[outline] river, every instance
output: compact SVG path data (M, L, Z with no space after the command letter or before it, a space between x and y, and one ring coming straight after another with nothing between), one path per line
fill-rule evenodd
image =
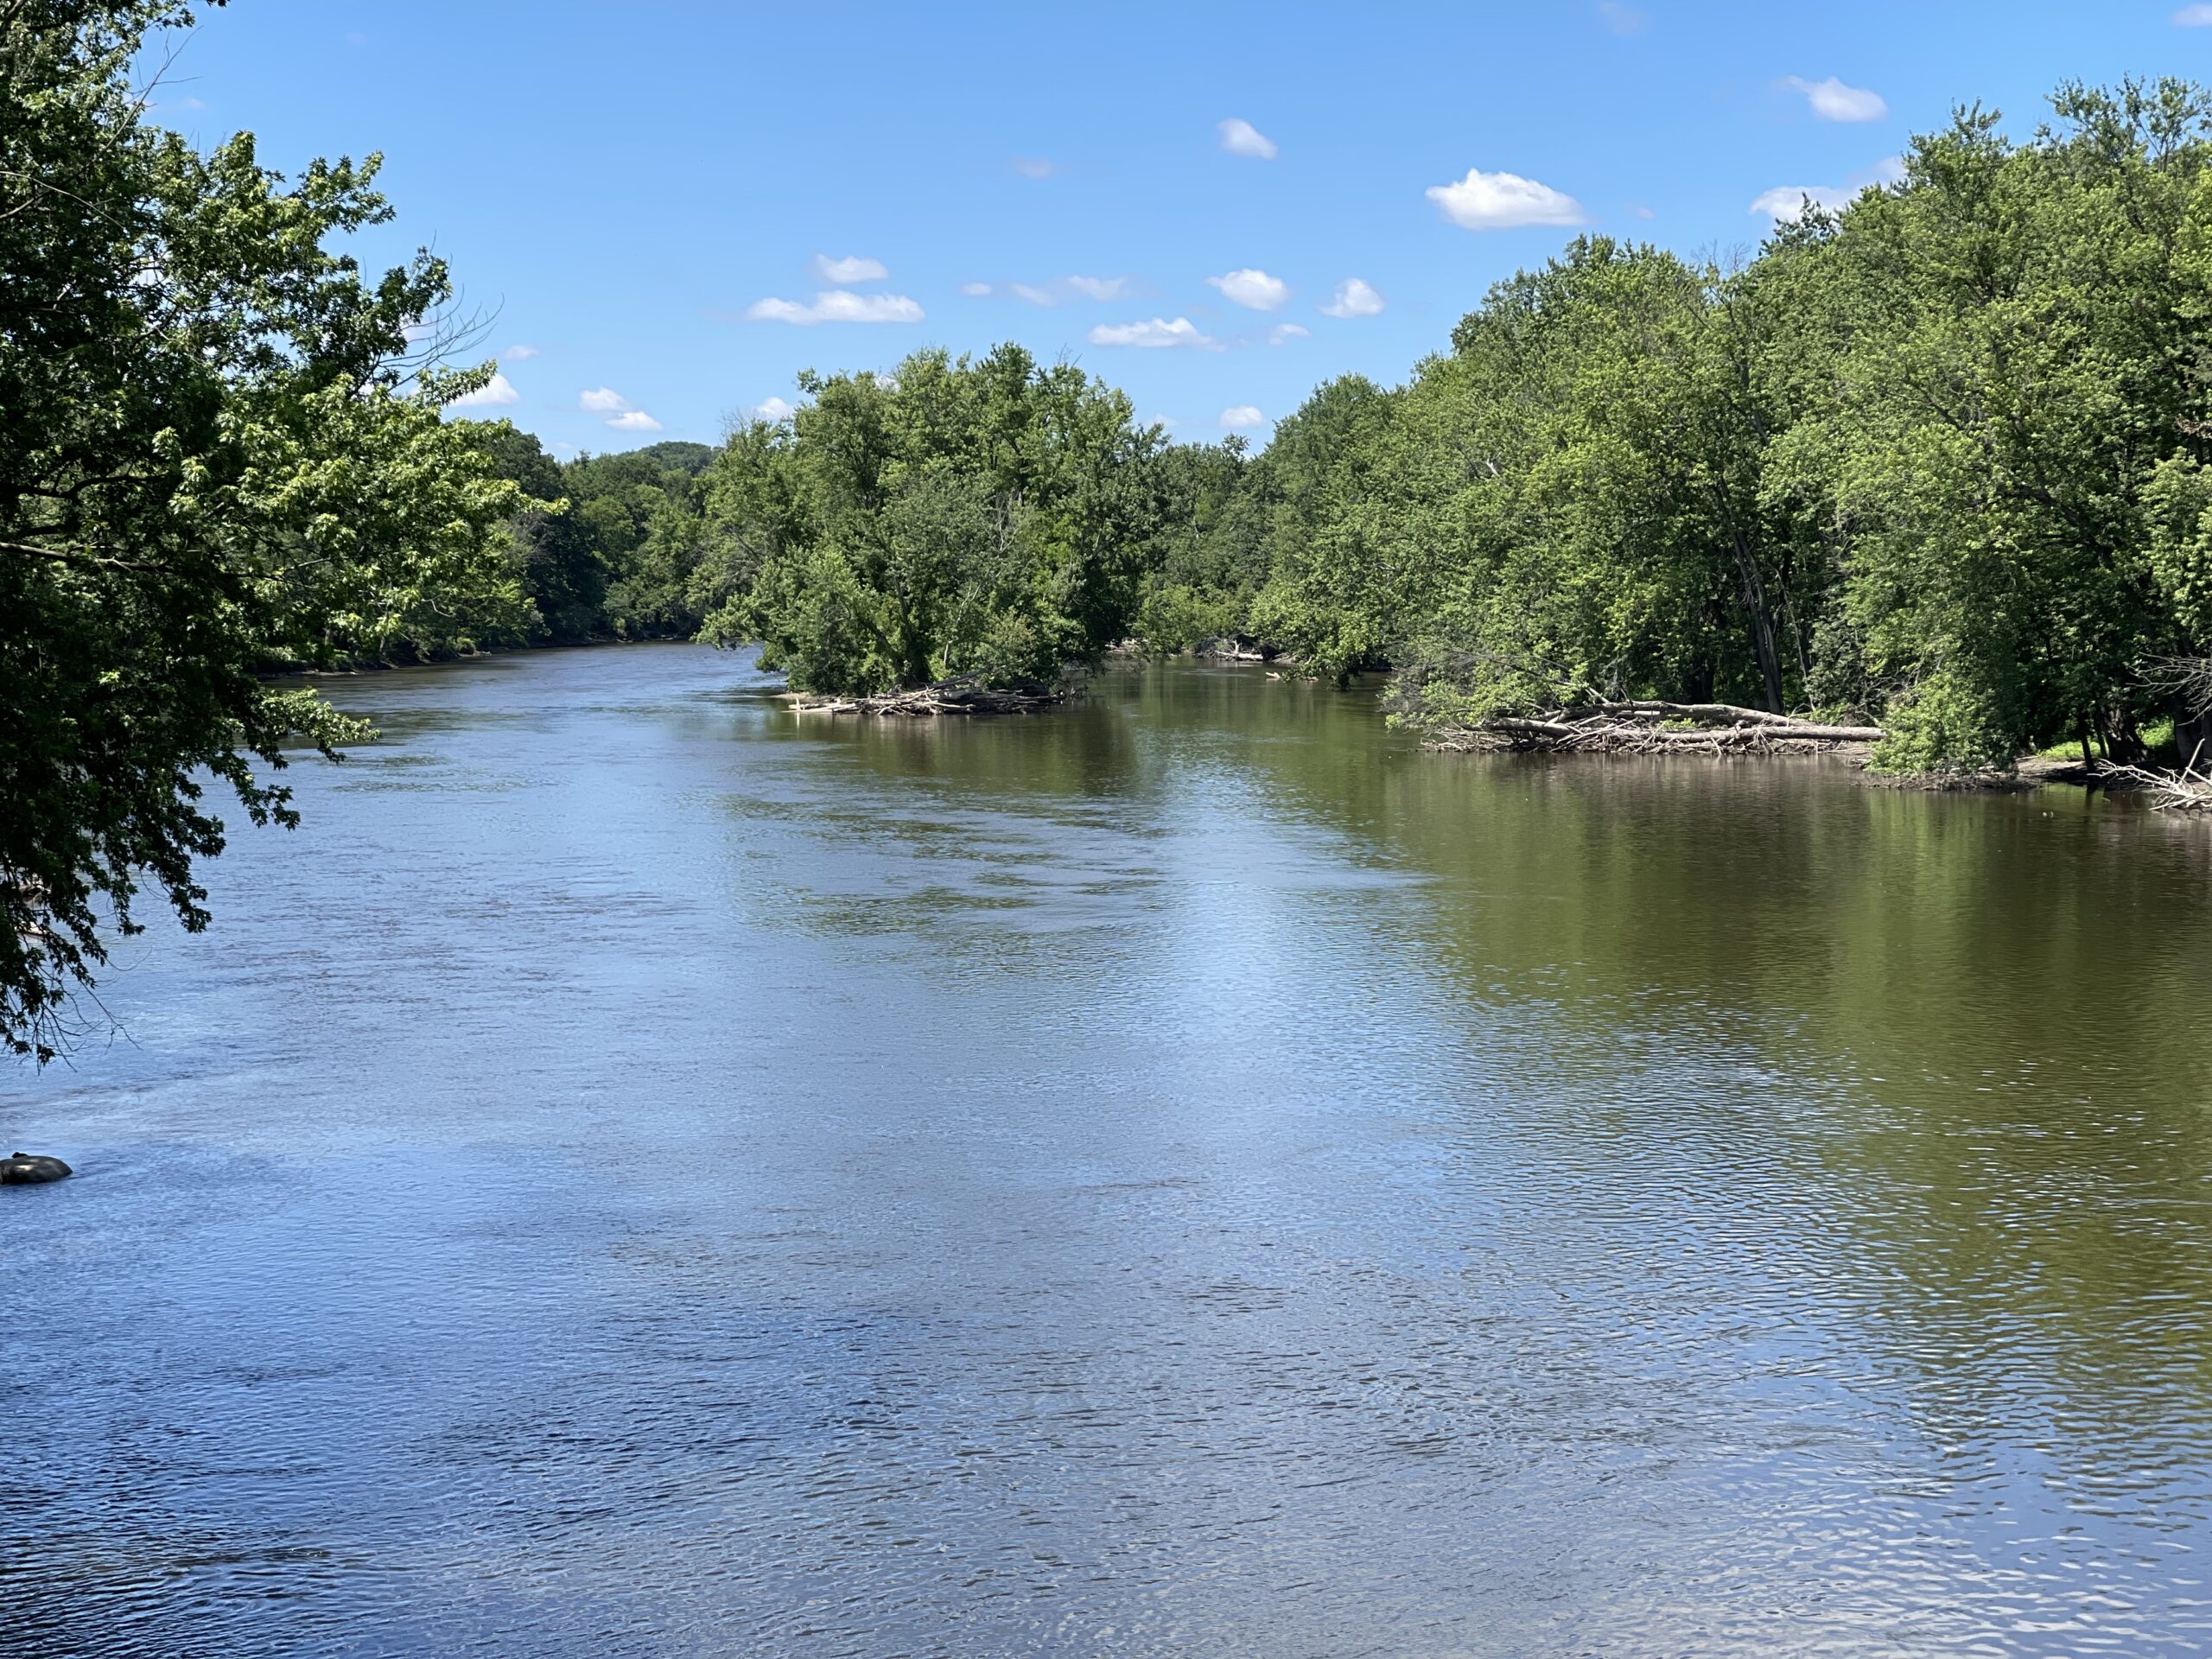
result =
M868 722L794 715L746 655L649 646L524 654L337 681L332 696L384 730L344 766L296 766L301 830L247 830L207 871L214 927L128 943L100 993L119 1031L45 1072L0 1076L0 1135L77 1166L70 1182L0 1192L10 1306L0 1335L0 1653L42 1658L380 1655L1758 1656L2197 1654L2212 1646L2212 830L2067 791L1942 797L1871 789L1838 764L1430 756L1383 728L1371 695L1196 666L1104 672L1079 706L1005 721Z

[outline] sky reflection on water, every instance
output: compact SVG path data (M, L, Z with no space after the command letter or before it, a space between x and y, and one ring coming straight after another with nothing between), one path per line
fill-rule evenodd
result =
M1820 764L1553 762L1424 755L1381 726L1368 696L1192 667L1103 675L1086 704L1034 720L863 727L793 717L742 658L681 646L533 654L340 683L386 735L342 768L301 766L302 831L240 835L212 874L215 930L134 945L104 989L129 1038L0 1093L13 1142L67 1156L81 1176L0 1202L19 1308L0 1340L12 1460L0 1517L0 1653L20 1656L944 1654L2184 1654L2212 1644L2198 1558L2212 1531L2212 1377L2208 1377L2212 836L2063 792L1988 798L1894 794Z

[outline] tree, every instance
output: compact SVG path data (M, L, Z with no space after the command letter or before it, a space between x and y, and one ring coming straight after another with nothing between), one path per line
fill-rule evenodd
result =
M253 823L291 823L279 743L299 729L327 751L352 728L311 694L264 684L263 669L460 642L527 618L496 534L518 496L440 406L489 378L424 372L409 354L408 333L448 299L445 268L427 256L372 282L326 242L390 216L372 186L378 162L315 163L293 181L260 167L250 135L203 155L147 123L129 68L149 34L191 21L175 0L19 0L0 10L0 1035L15 1052L51 1058L68 1035L70 989L90 985L112 936L139 929L133 900L149 880L189 930L207 924L194 862L221 850L226 829L206 799L207 778L226 785Z
M2157 663L2206 648L2205 616L2191 597L2204 567L2188 526L2211 416L2200 339L2209 291L2201 253L2208 160L2208 100L2199 89L2171 81L2098 91L2068 86L2053 99L2057 122L2018 145L2002 137L1994 113L1972 108L1909 152L1904 186L1863 197L1808 253L1832 391L1783 441L1770 486L1831 527L1847 566L1828 624L1825 672L1886 703L1885 763L1897 767L2009 766L2020 750L2071 735L2128 760L2142 752L2142 725L2168 704Z
M708 474L707 515L716 556L705 568L750 575L750 583L707 619L707 636L723 642L760 639L764 665L784 668L796 687L840 691L883 691L970 675L995 685L1046 680L1126 635L1160 515L1154 460L1159 433L1135 427L1128 399L1066 364L1046 367L1009 344L978 359L918 352L887 377L866 373L802 378L812 399L786 428L758 426L736 433Z

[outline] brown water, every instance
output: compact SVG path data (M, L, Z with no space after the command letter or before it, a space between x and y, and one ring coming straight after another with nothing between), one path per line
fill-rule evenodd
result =
M2212 830L2064 792L1957 798L1873 791L1823 763L1546 762L1425 755L1382 729L1368 696L1192 667L1104 676L1083 707L1004 722L859 725L793 716L742 658L676 646L521 656L342 683L386 735L343 768L300 766L302 831L245 832L211 873L215 930L132 946L103 991L127 1037L0 1086L0 1134L80 1167L60 1186L0 1192L11 1311L0 1331L0 1653L42 1656L1344 1655L2194 1655L2212 1647Z

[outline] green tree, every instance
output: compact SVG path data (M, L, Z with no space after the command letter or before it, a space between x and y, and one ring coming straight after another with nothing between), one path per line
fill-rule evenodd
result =
M1047 679L1126 635L1160 514L1153 461L1159 434L1135 427L1128 401L1067 364L1046 367L1010 344L977 359L918 352L887 377L866 373L802 378L812 402L798 410L788 429L756 428L734 435L708 478L705 515L713 556L702 562L734 594L735 573L750 574L750 583L707 619L708 638L760 640L765 661L804 689L876 692L969 675L997 685Z
M257 677L267 666L454 645L527 619L497 535L517 496L440 406L489 377L413 372L407 334L448 299L445 269L427 256L372 282L327 242L390 216L372 185L377 162L315 163L290 181L262 168L245 134L204 156L144 121L129 69L149 32L191 21L169 0L29 0L0 10L0 1035L15 1052L49 1058L67 1037L71 987L89 984L113 934L137 930L133 900L149 880L189 929L207 922L194 864L224 844L203 778L225 785L255 823L292 821L287 790L269 779L288 732L299 729L326 747L349 728L310 694L272 689Z

